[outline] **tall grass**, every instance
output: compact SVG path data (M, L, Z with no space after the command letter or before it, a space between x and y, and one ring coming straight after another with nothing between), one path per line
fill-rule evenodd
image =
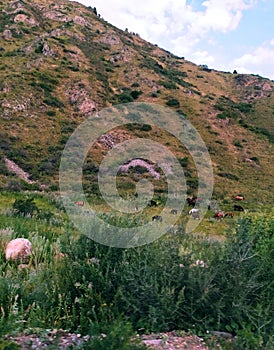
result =
M186 234L181 226L176 227L163 237L151 244L141 247L125 249L113 248L101 245L85 236L79 236L72 226L66 223L63 229L52 220L20 217L0 217L1 241L23 235L33 242L33 253L27 268L21 269L14 263L5 261L3 248L0 257L0 310L1 336L10 332L19 332L25 329L34 327L66 329L84 334L107 333L106 339L96 340L90 348L99 342L110 349L129 349L134 347L129 340L135 332L161 332L175 329L189 331L202 335L212 331L225 331L237 336L236 340L230 345L236 349L273 349L274 311L274 273L273 269L274 249L274 217L272 213L268 216L242 216L235 229L228 233L224 243ZM125 333L127 341L122 342L121 333Z

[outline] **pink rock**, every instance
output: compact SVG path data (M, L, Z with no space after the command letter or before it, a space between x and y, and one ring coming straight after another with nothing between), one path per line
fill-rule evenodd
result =
M27 258L31 253L31 247L32 247L31 243L28 239L22 238L18 238L9 242L6 247L6 260L12 259L13 260L18 260L18 259L22 260L26 260Z

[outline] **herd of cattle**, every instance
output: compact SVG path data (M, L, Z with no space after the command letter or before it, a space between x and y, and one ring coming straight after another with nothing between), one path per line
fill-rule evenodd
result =
M190 214L193 219L200 219L200 211L199 207L202 202L202 199L198 197L190 197L192 198L187 198L187 202L189 207L193 207L193 208L189 210L189 216ZM233 204L233 210L228 212L224 212L220 210L213 210L215 211L213 217L213 218L217 220L221 220L225 218L233 218L234 216L234 212L232 211L239 212L244 212L245 210L243 207L237 204ZM162 222L163 220L162 216L158 215L156 215L152 217L152 221L155 221ZM237 195L232 198L236 201L242 201L244 200L244 196L240 195ZM148 207L157 207L158 203L154 200L150 200ZM85 206L83 201L78 201L73 203L77 206L81 207ZM178 214L178 210L176 209L171 209L170 212L171 215L176 215ZM208 210L212 209L210 204L208 204Z
M193 207L193 208L189 210L189 216L190 214L193 219L200 219L200 211L199 207L202 202L202 198L193 197L191 198L187 198L187 202L189 207ZM213 218L217 220L221 220L225 218L231 218L235 217L233 212L234 211L237 212L244 212L245 210L242 206L235 204L233 206L233 210L228 212L224 212L220 210L215 210L213 217ZM152 217L152 221L155 221L162 222L162 216L158 215L156 215ZM244 200L244 196L240 195L237 195L232 198L236 201L242 201ZM156 207L157 205L156 201L152 200L151 200L149 204L149 207ZM170 214L176 215L178 213L176 209L171 209ZM208 210L212 209L210 203L208 206Z
M192 208L189 212L193 219L200 219L200 211L198 207L202 200L202 199L195 197L191 197L193 198L187 198L188 205L193 207L196 206L196 208ZM219 220L223 219L224 218L232 218L234 217L234 213L232 211L228 212L224 212L220 210L215 210L215 212L213 216L214 219ZM233 211L242 212L246 211L245 210L242 206L235 204L233 206ZM244 196L240 195L237 195L232 198L236 201L242 201L244 200ZM209 203L208 208L208 210L211 210L211 206Z

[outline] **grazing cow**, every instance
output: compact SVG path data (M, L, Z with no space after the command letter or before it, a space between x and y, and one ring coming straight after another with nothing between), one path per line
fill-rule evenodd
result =
M6 249L6 260L10 259L16 261L16 260L20 260L24 262L27 262L29 257L31 254L31 250L32 246L31 243L28 239L22 238L17 238L13 240L12 240L7 244Z
M170 214L175 215L179 214L177 213L179 212L175 209L171 209Z
M192 208L189 212L189 216L190 214L192 218L195 219L200 219L200 209L194 208Z
M199 213L200 211L200 209L196 208L194 208L189 211L189 215L193 214L194 213Z
M243 207L238 205L234 205L233 209L234 207L234 211L244 212L244 208Z
M214 218L218 220L220 220L224 218L224 213L222 211L218 211L220 212L217 212L214 214Z
M241 201L245 200L244 199L244 196L240 195L236 195L235 197L234 195L234 200Z
M193 220L194 219L198 219L199 221L200 217L200 212L192 212L191 216Z
M162 216L158 215L156 215L152 217L152 221L155 221L162 222Z
M199 206L202 201L202 198L198 197L194 197L190 198L188 197L187 199L188 205L193 207L196 206L194 205Z
M148 204L148 207L157 207L157 202L154 200L150 200Z
M78 201L74 202L75 205L80 206L84 206L84 201Z
M196 202L196 197L190 198L188 197L187 199L188 205L194 207Z
M226 217L233 218L234 216L235 215L231 212L226 212L228 213L225 213L224 217Z

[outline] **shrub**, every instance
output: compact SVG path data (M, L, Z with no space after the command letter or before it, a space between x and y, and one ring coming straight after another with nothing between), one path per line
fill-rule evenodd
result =
M43 102L50 106L60 108L64 107L64 106L63 102L59 100L56 96L50 95L48 95L44 100Z
M50 110L48 112L47 110L47 115L50 116L55 116L56 115L56 111Z
M16 179L12 179L8 181L6 186L7 190L14 192L21 191L23 186L22 187L22 182L20 180Z
M89 342L84 345L83 349L92 350L143 350L147 348L141 344L140 340L134 339L134 333L131 324L118 319L118 320L113 321L109 324L102 326L98 324L96 327L92 327L92 331L91 332L92 338ZM98 336L94 336L95 333Z
M176 108L180 107L180 103L176 98L173 98L169 99L166 103L167 106L172 107L176 107Z
M135 100L136 99L142 94L142 91L138 90L134 90L130 92L131 97Z
M236 140L233 142L234 146L235 146L239 148L243 148L243 147L240 141L238 140Z
M119 95L118 94L117 98L120 103L126 103L133 102L134 100L132 96L128 93L123 93Z
M12 206L14 211L14 214L17 215L27 216L28 215L33 216L34 214L39 212L38 208L34 201L34 198L30 197L31 198L23 199L16 199Z
M259 158L256 156L252 156L254 157L250 157L251 160L257 162L259 162Z
M220 113L215 116L219 119L226 119L228 117L226 113Z
M189 164L189 159L186 155L186 157L179 159L178 159L181 166L183 167L187 167Z
M238 176L235 175L230 173L220 172L222 173L218 173L218 176L227 178L231 180L237 181L239 180Z
M174 89L178 89L177 85L173 82L171 81L160 81L159 84L163 86L167 89L171 89L170 90Z

